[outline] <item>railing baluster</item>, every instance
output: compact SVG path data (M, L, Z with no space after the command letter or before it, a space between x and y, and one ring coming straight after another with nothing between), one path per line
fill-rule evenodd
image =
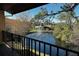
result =
M20 36L18 34L17 46L18 50L20 50L19 45L20 47L19 42L20 38L19 40ZM17 52L20 54L20 51Z
M32 55L32 46L33 42L32 44L32 38L31 41L31 57Z
M51 51L52 53L51 48L51 44L50 47L50 57L51 55Z
M24 44L23 46L24 43L22 39L22 54L24 57Z
M57 54L56 54L58 57L59 53L59 48L57 46Z
M20 39L19 46L19 51L20 49L19 53L21 56L21 41Z
M22 45L23 39L21 42L21 47L20 45L21 49L20 51L21 53L22 56Z
M18 44L17 44L17 41L19 36L17 34L15 40L16 40L16 43L15 44L16 44L16 47L15 48L18 49ZM17 51L18 52L18 51ZM19 54L19 53L18 53Z
M13 54L13 34L11 34L11 38L12 46L12 56Z
M27 55L27 45L26 47L27 43L26 42L27 38L25 36L25 55Z
M35 57L36 55L36 40L35 42Z
M19 51L18 44L19 36L18 34L17 44L17 48ZM19 53L19 52L18 51L18 53Z
M79 53L76 55L79 56Z
M30 38L29 40L29 57L30 55Z
M66 56L68 56L68 51L66 49Z
M3 30L2 33L2 39L5 43L5 34Z
M24 57L25 55L25 36L24 38Z
M17 37L15 38L16 41L16 44L17 46L16 47L18 50L19 55L21 55L21 51L20 52L21 49L18 41L20 37L18 34ZM16 39L16 38L18 38Z
M19 50L19 42L18 41L20 36L18 34L17 38L18 36L17 43L17 49ZM20 54L19 52L21 51L19 51L17 52Z
M39 43L39 57L40 55L40 49L41 45L40 44L40 40Z
M44 44L44 57L45 55L45 42Z

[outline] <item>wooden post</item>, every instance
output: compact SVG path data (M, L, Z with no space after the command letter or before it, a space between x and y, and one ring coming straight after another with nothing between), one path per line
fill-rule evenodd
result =
M0 41L3 41L2 36L2 30L6 29L5 28L5 21L4 10L0 10Z

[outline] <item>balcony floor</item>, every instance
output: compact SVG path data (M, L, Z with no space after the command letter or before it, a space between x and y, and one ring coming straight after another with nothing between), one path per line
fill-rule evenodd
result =
M18 55L15 51L11 51L13 50L4 44L1 44L0 47L0 56L18 56Z

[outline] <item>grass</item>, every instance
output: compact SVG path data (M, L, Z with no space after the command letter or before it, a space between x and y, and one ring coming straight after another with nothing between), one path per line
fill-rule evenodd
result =
M31 29L30 32L37 32L37 29Z

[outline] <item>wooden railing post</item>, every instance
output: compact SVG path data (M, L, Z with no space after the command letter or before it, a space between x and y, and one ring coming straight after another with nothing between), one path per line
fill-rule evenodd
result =
M4 31L2 31L2 39L4 43L5 40Z

